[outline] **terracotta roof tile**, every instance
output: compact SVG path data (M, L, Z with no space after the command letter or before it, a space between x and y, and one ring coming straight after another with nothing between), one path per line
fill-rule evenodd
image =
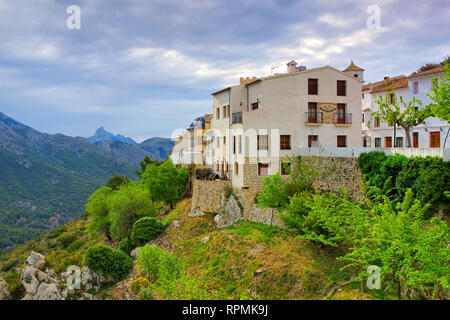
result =
M381 83L371 88L371 93L375 93L384 92L393 88L394 90L402 88L407 88L408 86L408 78L404 76L398 76L400 77L392 78L388 78L385 80L381 81Z
M445 67L444 65L440 65L442 66L435 67L431 69L420 72L416 72L411 74L409 77L409 78L413 78L430 74L439 73L444 72L445 71Z

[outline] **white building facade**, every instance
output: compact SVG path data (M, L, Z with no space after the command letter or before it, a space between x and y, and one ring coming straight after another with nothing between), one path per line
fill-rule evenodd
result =
M421 72L413 74L408 77L404 76L388 77L381 81L363 86L362 91L362 105L363 121L362 125L363 135L363 146L368 147L383 148L400 147L408 147L407 143L408 139L403 128L388 124L371 116L372 112L379 111L379 107L376 101L380 96L384 97L386 93L386 88L395 88L388 93L399 99L400 95L406 103L414 97L420 100L423 106L427 105L431 102L426 93L432 88L432 78L438 78L445 70L443 65L435 68ZM411 136L411 143L413 148L442 148L449 147L449 141L444 145L447 134L450 128L450 124L435 117L429 117L421 124L412 128L410 132Z
M241 83L213 93L213 114L210 144L211 166L214 171L231 180L234 187L246 187L243 172L248 172L249 164L253 168L251 174L262 176L278 173L285 174L284 165L288 156L299 155L299 148L330 147L342 148L349 147L362 147L361 112L361 95L363 75L363 69L349 70L340 71L329 66L312 69L297 68L294 60L288 63L288 73L257 79L241 79Z

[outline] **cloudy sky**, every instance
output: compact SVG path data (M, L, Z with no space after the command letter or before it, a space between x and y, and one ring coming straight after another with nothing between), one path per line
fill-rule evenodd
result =
M138 140L156 136L169 137L174 129L186 127L194 117L211 111L211 92L239 81L239 76L265 76L270 74L271 66L279 66L278 72L285 72L285 63L292 59L309 68L327 65L342 69L353 59L356 65L365 68L365 82L376 81L387 75L409 74L425 63L442 61L443 57L450 54L450 0L407 1L343 0L338 1L254 0L0 0L0 111L40 131L88 137L101 125L113 133L120 133ZM65 11L72 4L81 8L81 30L69 30L65 24L69 15ZM371 4L380 7L380 28L367 28L367 21L372 12L366 13Z

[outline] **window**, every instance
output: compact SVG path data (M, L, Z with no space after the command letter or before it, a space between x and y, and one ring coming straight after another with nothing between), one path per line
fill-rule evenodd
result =
M269 165L267 164L262 163L258 163L258 175L263 176L269 175L268 174L268 169Z
M235 161L234 170L236 175L240 174L239 173L239 164L236 162Z
M227 137L223 136L223 145L227 144L226 143L226 138Z
M419 144L419 134L418 132L414 132L413 135L413 146L414 148L418 148Z
M318 135L308 135L308 147L314 147L318 146Z
M375 140L375 147L381 147L381 138L380 137L376 137Z
M236 152L236 136L233 136L233 154L237 153Z
M290 140L291 135L281 135L280 138L280 149L285 150L289 150L291 149Z
M377 117L375 119L375 127L380 127L380 119L381 118Z
M403 137L396 137L396 141L395 146L398 147L403 147Z
M357 78L358 78L358 74L354 74L354 77Z
M268 135L258 135L257 138L258 146L258 150L268 150Z
M440 146L440 132L438 131L436 132L430 132L430 147L433 148L439 148Z
M227 116L227 106L223 106L223 118L226 118Z
M362 115L362 123L364 123L365 114L363 112Z
M257 102L253 103L251 105L251 110L255 110L259 108L259 103Z
M238 143L239 141L238 150L239 154L243 153L242 152L242 135L239 135L239 138Z
M419 90L419 85L418 81L414 81L416 82L413 82L413 94L418 94Z
M344 135L338 135L337 138L337 147L346 147L346 136Z
M309 102L308 105L308 123L317 123L317 103L313 102Z
M392 104L394 103L395 97L395 93L390 93L389 96L389 103Z
M318 93L318 79L308 79L308 94L313 95L317 95Z
M216 111L216 118L219 119L220 119L220 108L217 108Z
M290 173L291 163L285 162L281 162L280 167L281 165L281 175L289 175Z
M387 148L391 148L392 146L392 137L385 137L385 147Z
M344 80L337 80L337 96L346 96L346 81Z

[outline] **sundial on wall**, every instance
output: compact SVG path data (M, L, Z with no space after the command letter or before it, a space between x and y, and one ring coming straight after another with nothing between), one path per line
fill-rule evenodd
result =
M323 123L328 124L332 124L334 119L334 113L336 112L337 108L337 104L335 103L320 103L318 104L319 108L319 111L322 112L323 116Z

